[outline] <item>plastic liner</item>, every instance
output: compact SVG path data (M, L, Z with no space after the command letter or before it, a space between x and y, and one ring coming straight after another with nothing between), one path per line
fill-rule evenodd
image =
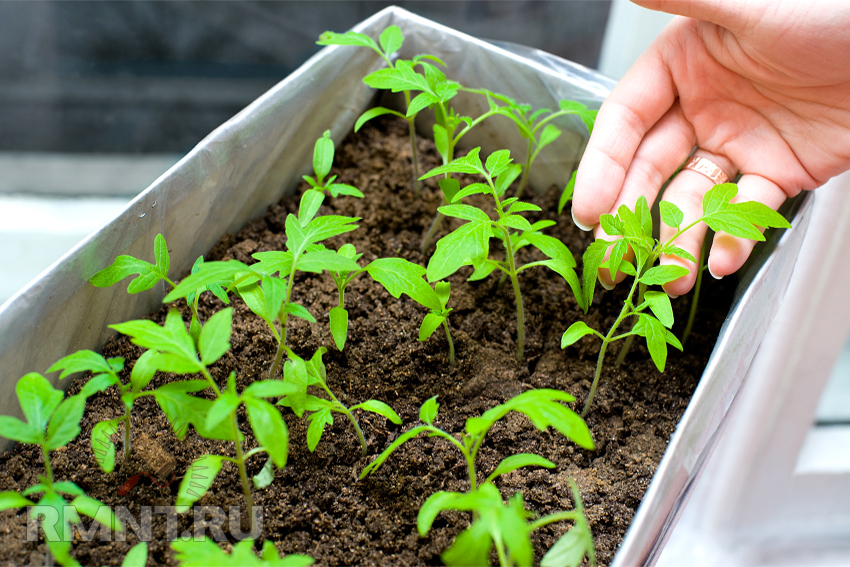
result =
M185 274L198 256L208 251L224 232L234 232L284 196L293 192L301 175L310 169L314 141L328 128L338 143L376 95L360 79L383 62L368 48L328 47L216 130L128 205L116 218L84 240L0 308L0 414L21 416L14 390L18 378L30 371L44 372L57 359L81 348L98 349L114 334L106 326L142 316L157 308L166 291L162 283L154 290L130 296L120 284L103 290L88 285L88 279L122 253L149 258L156 233L164 233L170 246L172 275ZM771 294L747 292L730 314L701 383L677 431L618 554L616 565L637 565L646 562L662 542L678 506L711 446L711 441L785 289L804 225L805 208L753 284L771 288ZM537 108L556 108L559 99L573 99L597 109L614 83L591 70L538 51L511 45L494 46L391 6L361 23L354 30L376 37L387 25L399 25L405 36L402 58L428 52L446 61L449 76L468 86L495 90ZM541 153L530 180L534 188L566 183L586 144L587 131L577 118L558 122L565 134ZM465 139L467 145L483 145L484 152L505 147L522 156L526 147L509 121L496 118L484 122ZM460 112L474 115L485 110L477 98L459 96L454 105ZM431 131L426 118L416 128ZM12 444L1 439L0 451ZM48 376L56 384L58 372Z

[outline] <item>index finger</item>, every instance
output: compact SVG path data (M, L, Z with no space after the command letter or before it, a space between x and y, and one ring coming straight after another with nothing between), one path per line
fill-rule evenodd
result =
M591 136L577 172L572 208L573 219L579 227L588 230L599 222L599 217L611 209L622 189L626 174L637 149L647 132L672 107L677 95L671 72L663 57L664 46L670 42L667 28L650 46L616 86L601 107Z

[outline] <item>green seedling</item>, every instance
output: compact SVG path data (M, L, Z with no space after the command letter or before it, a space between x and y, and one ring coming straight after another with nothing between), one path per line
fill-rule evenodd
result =
M335 198L341 195L363 198L363 193L353 186L334 182L338 176L334 175L327 177L330 172L335 154L335 150L330 130L326 130L321 138L317 140L314 147L313 166L315 178L305 174L303 177L311 187L311 190L315 191L305 203L302 199L302 205L310 211L310 218L317 212L326 192ZM308 217L299 210L299 217Z
M425 341L429 339L440 325L444 327L449 348L449 357L450 365L455 365L455 353L448 318L452 309L447 307L450 294L450 283L441 281L437 282L433 288L422 279L427 270L421 266L400 258L386 258L373 261L365 269L374 280L380 282L393 297L398 298L403 294L407 295L416 302L430 310L421 323L418 336L418 341Z
M402 421L395 411L383 402L373 399L348 407L343 405L327 385L327 373L322 357L328 351L322 346L309 361L303 359L287 348L288 358L284 366L283 398L277 404L291 408L299 418L303 416L305 411L310 411L307 438L308 449L312 452L316 449L326 426L333 423L333 413L339 413L348 418L354 429L361 447L362 454L366 457L368 449L364 434L353 412L358 409L380 415L397 425L401 425ZM309 386L318 387L328 395L328 400L308 393Z
M318 208L307 190L301 198L298 217L290 213L285 221L286 251L259 252L252 255L259 262L249 266L235 260L205 263L200 271L187 277L163 299L165 303L201 289L213 282L222 282L229 289L235 289L251 310L265 321L278 344L278 348L269 372L269 379L275 378L286 350L287 324L289 314L315 323L316 319L304 306L291 301L296 272L359 272L360 266L353 260L319 244L324 240L356 229L357 218L332 215L315 217Z
M594 446L589 430L583 420L574 412L561 403L575 401L574 397L558 390L540 389L527 391L487 411L480 416L467 419L461 440L434 425L439 407L435 396L424 403L420 410L420 420L425 423L401 435L360 473L361 479L377 471L392 453L402 445L422 434L445 439L458 448L466 461L470 490L466 493L440 491L430 496L419 510L417 525L421 537L426 535L440 511L452 509L473 511L473 525L458 536L453 544L441 557L448 565L489 565L490 552L495 544L501 565L532 565L533 555L529 534L532 530L555 521L572 520L579 525L583 520L580 498L576 498L576 511L568 515L552 515L528 524L521 497L514 497L506 508L493 481L500 476L524 467L535 466L554 468L555 464L545 458L532 454L520 454L507 457L479 484L475 460L487 434L496 423L512 411L526 415L538 430L544 431L551 427L583 448L592 450ZM578 562L584 557L584 546Z
M147 395L155 395L154 391L142 392L156 374L156 351L148 350L134 364L128 384L124 385L118 375L124 368L125 359L118 357L106 359L101 355L89 350L82 350L61 359L48 369L48 373L61 370L60 379L79 372L90 372L94 375L83 387L101 391L112 385L119 388L125 408L124 414L118 418L99 422L92 428L91 445L97 463L104 472L109 473L113 471L115 463L115 445L110 438L117 432L119 425L123 425L123 444L125 462L129 459L132 449L131 413L135 399Z
M533 163L539 155L542 149L556 140L562 135L562 131L551 122L560 117L568 115L575 115L579 117L588 129L588 134L592 133L593 125L598 111L589 109L584 105L576 101L563 100L559 101L559 110L541 109L532 112L530 105L517 103L514 99L485 89L464 89L470 92L478 93L486 97L491 110L497 112L514 122L521 137L527 140L526 160L519 186L514 196L520 199L525 189ZM505 104L500 106L497 101Z
M203 541L189 540L177 540L171 543L172 549L176 552L175 557L181 567L305 567L313 564L313 559L307 555L293 554L280 557L272 541L264 541L260 558L253 553L253 541L249 539L243 540L233 545L232 553L228 554L209 538L205 537Z
M589 246L583 257L584 304L589 305L592 300L599 268L608 269L613 276L620 272L633 277L633 282L619 315L606 336L581 321L572 324L562 336L561 348L565 348L587 335L594 335L602 340L593 382L582 415L587 415L597 389L607 348L610 343L633 335L645 337L651 358L659 371L663 372L667 357L667 343L681 350L683 346L670 330L674 321L670 298L662 291L646 290L650 286L660 286L686 275L688 269L677 265L654 265L663 254L694 262L698 261L692 255L674 244L677 238L702 221L715 231L723 231L733 236L760 241L765 240L758 227L790 228L790 224L778 213L758 202L731 203L737 193L737 186L731 182L713 187L704 195L702 216L684 227L684 214L675 204L665 201L660 202L661 220L668 226L677 230L674 236L663 243L653 237L652 220L649 207L644 197L639 198L634 211L622 204L616 216L605 214L599 219L605 234L619 238L609 241L599 239ZM615 334L621 323L630 318L637 318L630 332ZM630 247L634 252L636 260L634 264L624 257ZM637 303L632 300L640 287L642 292ZM603 261L610 247L610 258Z
M366 270L364 269L353 270L331 271L331 273L338 290L339 302L338 306L331 308L329 312L330 330L334 341L338 349L342 351L347 340L349 315L344 305L345 299L345 291L348 285L361 274ZM338 249L338 254L356 263L362 256L352 244L345 244Z
M533 224L518 213L529 211L540 211L540 207L511 198L502 200L506 189L517 173L518 166L512 165L509 150L500 150L488 156L485 167L478 156L480 148L475 148L466 156L429 171L423 178L445 173L457 173L478 174L484 177L486 183L473 183L453 195L450 205L439 208L442 214L470 221L439 240L429 263L426 274L429 282L444 279L465 265L473 265L475 270L468 280L473 281L483 279L497 269L506 274L512 282L517 312L517 361L523 361L525 340L523 303L518 278L520 271L537 266L546 266L562 276L571 287L580 305L584 308L580 282L574 270L576 263L568 248L556 238L542 234L539 230L552 225L551 220ZM498 220L492 220L484 210L460 203L463 198L475 194L487 194L493 198ZM529 263L518 267L516 263L516 249L523 246L533 246L549 259ZM489 241L492 236L501 239L505 249L505 259L501 261L489 259Z
M0 510L33 507L30 512L34 518L40 519L49 553L62 565L80 565L69 553L72 539L71 524L80 524L80 514L87 515L112 531L123 531L122 524L105 504L86 495L82 489L71 481L55 481L49 453L66 445L79 435L87 395L93 393L93 387L80 393L63 400L63 392L52 387L49 381L38 373L29 373L21 378L16 385L16 393L26 422L10 416L0 416L0 431L3 437L16 441L40 446L46 474L39 476L39 482L20 493L13 491L0 492ZM37 503L25 497L34 494L44 494ZM63 495L74 497L69 503Z
M161 233L155 237L154 250L155 264L127 255L121 255L116 258L113 263L93 275L90 279L90 283L96 287L109 287L132 275L137 276L130 283L127 290L130 295L151 289L160 281L164 281L174 289L175 283L167 277L170 265L170 259L165 238ZM210 291L223 302L227 305L228 299L219 282L210 282L205 286L185 295L173 298L173 300L184 298L191 310L192 316L190 327L190 333L196 346L201 327L198 311L199 296L206 291ZM204 261L202 256L195 261L191 273L197 273Z
M403 34L398 26L393 25L386 28L379 37L379 44L366 35L351 31L344 34L327 31L322 34L316 44L321 45L339 45L367 47L376 52L385 62L388 70L396 70L392 60L393 55L401 48L404 40ZM418 168L415 128L415 118L419 111L425 107L420 106L421 100L411 111L411 88L401 88L405 98L406 114L384 107L375 107L368 110L359 117L355 124L354 131L357 132L368 121L379 116L390 114L407 120L412 154L412 183L415 197L419 197L421 190ZM420 59L430 59L442 64L437 58L427 55L417 56L412 62L404 62L416 64ZM370 86L376 86L370 83L379 80L381 76L375 77L371 74L363 81Z
M121 567L145 567L148 555L148 547L146 542L141 542L132 547L125 557L121 564Z
M256 533L256 521L253 503L253 496L246 469L246 460L257 454L265 452L276 467L283 468L286 464L288 448L288 430L278 410L263 398L283 396L283 384L279 381L256 381L237 394L235 373L231 373L222 391L207 369L229 350L232 319L232 307L214 314L202 329L197 352L178 312L171 310L163 327L144 319L110 326L117 331L130 337L133 343L157 352L155 363L159 370L179 374L201 374L204 379L172 383L165 403L157 396L160 405L171 423L191 423L203 437L234 442L236 456L204 455L191 464L180 485L176 504L178 513L185 512L208 491L225 461L237 465L251 524L251 534ZM237 417L237 409L244 404L250 425L259 446L244 453ZM188 395L211 387L216 399L211 401Z

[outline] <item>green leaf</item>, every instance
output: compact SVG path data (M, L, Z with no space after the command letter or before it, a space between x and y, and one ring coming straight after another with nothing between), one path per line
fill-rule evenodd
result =
M459 203L463 198L477 194L490 194L491 188L486 183L472 183L456 193L453 197L451 203Z
M65 445L78 436L81 430L80 425L85 409L86 398L77 394L76 396L71 396L62 402L53 414L49 422L47 430L47 435L44 444L45 449L49 451L54 450Z
M689 270L681 266L675 265L663 265L653 267L646 271L640 278L640 282L646 285L662 285L675 280L688 274Z
M395 67L380 69L375 71L364 77L363 82L372 88L390 90L393 92L412 91L430 91L431 88L425 77L419 74L414 70L410 61L398 60Z
M398 298L404 293L416 302L434 311L440 311L443 307L434 289L422 278L426 271L423 267L401 258L380 258L370 263L366 268L371 278L380 283L393 297Z
M727 211L717 212L703 218L703 220L710 228L716 232L722 231L734 236L741 238L759 241L765 241L764 237L758 229L741 215L728 209Z
M379 38L380 45L384 52L388 57L398 50L403 45L404 38L400 28L394 24L386 28L381 34Z
M330 330L335 343L339 351L343 350L347 339L348 323L348 311L343 307L337 306L332 308L329 313L330 323Z
M62 379L74 373L90 371L94 374L101 373L107 373L113 375L122 369L124 360L123 358L113 359L112 360L120 361L120 365L115 369L103 356L90 350L81 350L65 357L53 364L46 372L52 372L62 370L59 378Z
M661 219L664 223L670 227L678 229L684 219L684 214L674 203L667 201L662 201L659 203Z
M279 271L282 276L288 276L291 271L293 256L292 252L286 251L268 251L264 252L258 252L251 255L259 262L250 267L257 273L265 274L270 276Z
M93 428L91 435L91 448L99 467L106 473L111 473L114 469L116 447L110 438L117 433L117 427L123 421L120 418L111 420L98 422Z
M299 418L304 414L307 396L307 388L309 384L309 374L304 360L299 357L291 356L284 365L284 379L292 388L285 398L286 405L288 405Z
M674 256L688 260L695 263L698 260L685 250L675 246L671 245L664 248L664 253L667 255Z
M371 399L351 407L350 410L359 409L375 413L384 417L396 425L401 425L402 421L396 412L387 404L377 400Z
M191 293L201 293L214 284L225 285L230 285L236 276L245 273L249 273L254 269L236 260L227 260L229 261L204 262L199 271L185 278L164 297L163 302L167 303L184 298Z
M530 203L526 203L521 201L514 201L510 206L506 212L513 214L521 212L530 211L541 211L542 209L536 205Z
M422 92L415 97L410 103L407 109L406 118L409 118L414 116L424 109L441 101L441 97L436 96L428 92Z
M732 204L732 210L741 216L747 221L755 225L765 228L791 228L791 224L780 214L764 204L754 201Z
M664 371L667 355L667 344L666 339L667 331L661 323L655 318L641 313L640 319L644 321L645 325L645 336L649 352L653 361L660 372Z
M293 303L287 303L284 309L284 312L305 320L312 323L316 323L317 321L313 316L306 308L299 304Z
M269 458L264 465L258 474L253 476L252 479L254 486L258 491L269 486L274 480L274 464L271 458Z
M68 495L73 496L78 496L86 494L79 486L72 482L68 481L60 481L53 484L53 489L58 492Z
M451 287L449 282L441 281L436 283L434 288L443 309L446 309L450 296L451 291Z
M206 419L213 402L205 399L192 396L187 393L206 389L210 385L204 380L188 380L190 381L174 382L161 386L154 391L154 396L158 404L171 424L177 438L182 439L187 431L186 424L192 424L201 435L208 439L233 441L233 432L229 422L221 422L216 428L206 428Z
M583 262L582 281L582 290L583 302L580 302L580 306L585 314L592 303L595 288L597 280L598 270L603 261L607 248L614 243L602 240L596 240L588 246L582 257Z
M511 162L510 151L506 149L502 149L494 152L489 155L486 161L486 168L491 177L496 177L506 169Z
M279 397L286 394L285 384L279 380L262 380L253 382L246 387L242 393L242 397L266 398Z
M600 337L600 333L592 329L582 321L579 321L572 324L563 334L561 340L561 350L573 344L586 335L594 334Z
M728 206L732 198L736 196L738 191L737 186L733 183L727 183L715 186L706 193L703 198L703 216L708 216L720 211L728 209Z
M316 142L314 146L313 167L318 182L322 183L324 177L328 175L332 166L334 155L334 144L332 139L330 130L326 130L320 138Z
M637 201L635 209L635 213L640 223L644 236L651 239L653 235L652 217L651 216L650 208L645 197L642 194Z
M148 349L144 352L135 363L131 371L130 381L134 392L140 392L148 385L155 375L157 368L157 351Z
M541 560L540 567L579 567L582 563L586 554L591 560L589 565L595 565L595 552L592 534L585 521L577 521L575 525L559 539L547 552Z
M186 329L180 314L175 310L171 310L167 316L163 328L149 320L141 320L131 321L109 326L121 333L129 336L134 344L150 349L154 349L160 352L172 354L195 366L197 372L202 367L196 355L194 344ZM158 364L162 363L164 359L159 359Z
M459 181L453 178L443 178L438 181L439 186L444 195L446 202L453 202L454 197L460 190Z
M320 273L325 270L333 272L350 272L359 270L360 266L354 261L338 254L334 251L325 249L305 252L298 260L296 266L298 270L315 273Z
M498 464L496 468L487 478L484 482L491 482L499 476L509 473L520 468L531 466L538 466L548 468L555 468L556 464L538 455L523 453L510 456L504 459Z
M469 205L459 204L439 207L438 211L446 216L472 221L487 222L491 220L486 213L475 207Z
M327 215L314 218L306 227L302 227L295 216L290 214L287 218L285 224L285 231L287 238L286 247L297 256L306 250L309 245L314 244L331 237L355 230L357 226L350 223L357 222L358 218L340 216L336 215ZM320 268L336 271L343 269L350 270L359 268L351 268L349 263L349 268ZM305 271L309 270L299 262L299 269Z
M371 463L365 467L358 478L362 479L376 471L397 448L406 442L423 432L430 431L429 426L418 426L401 435L389 446Z
M662 324L669 329L673 326L674 319L671 302L667 294L662 292L654 291L645 291L644 298L648 304L653 313Z
M628 245L625 240L619 239L614 244L612 248L608 263L609 267L609 272L611 279L615 278L625 255L628 250Z
M15 491L5 491L0 493L0 510L15 509L22 508L28 506L34 506L35 503L25 498Z
M428 313L421 323L418 335L418 341L424 341L428 340L440 325L446 320L445 316L434 313Z
M518 164L511 164L504 169L497 177L494 183L496 190L496 194L500 196L503 195L510 186L522 172L522 166Z
M265 401L254 398L245 398L244 402L247 410L248 418L255 436L260 444L264 447L278 468L284 468L287 462L288 448L288 429L278 410L271 404Z
M37 444L42 441L44 433L40 431L28 424L16 418L9 416L0 416L0 436L11 440L21 442L33 444Z
M572 199L574 191L576 175L576 170L571 175L570 179L566 185L560 197L557 210L559 215L562 214L564 208L567 202Z
M447 131L444 127L438 124L433 124L433 130L435 145L438 152L442 158L444 164L449 161L448 152L448 148L449 144ZM453 202L450 198L447 202Z
M625 234L625 227L622 220L609 214L604 214L600 216L600 224L606 234L610 236L621 236Z
M155 239L154 247L157 265L126 255L120 255L107 267L93 275L89 281L96 287L108 287L131 275L137 275L128 287L128 293L133 294L152 288L160 281L166 278L169 266L169 259L164 237L159 233Z
M429 496L420 508L417 517L417 527L420 537L426 537L434 521L440 512L444 510L449 509L449 505L461 495L455 492L438 491Z
M207 322L202 329L199 340L199 348L202 362L206 365L214 364L230 347L230 341L232 322L232 308L226 308L214 314Z
M335 183L331 183L325 187L331 195L331 196L335 198L341 195L351 196L359 198L363 198L364 196L360 190L353 186L347 184Z
M148 555L148 548L146 542L141 542L132 548L127 554L121 564L121 567L145 567Z
M111 508L98 500L82 494L75 497L70 504L79 513L81 513L97 521L107 527L111 530L120 532L123 531L123 525L114 514Z
M175 505L177 513L185 513L190 510L192 505L200 499L208 491L222 467L223 457L216 455L204 455L192 463L187 470L180 485Z
M324 194L320 191L311 189L305 192L301 198L299 207L298 218L301 223L302 227L307 225L315 216L324 200Z
M421 407L419 416L420 420L430 425L432 425L435 418L436 418L440 405L437 401L437 396L435 395L427 400Z
M444 279L454 273L462 266L471 264L477 259L486 257L489 250L490 222L477 222L473 221L463 225L438 241L436 249L429 262L426 273L428 280L432 282Z
M488 524L482 521L477 521L457 536L451 546L441 554L440 558L445 565L452 567L478 567L486 565L490 566L489 560L493 544L492 538L488 531Z
M354 46L359 46L371 48L378 53L381 53L377 43L369 37L363 34L351 31L344 34L340 34L332 31L326 31L321 34L317 43L319 45L331 45Z
M314 452L324 432L325 426L333 423L333 419L330 408L326 408L309 415L310 422L308 427L307 436L307 444L309 452Z
M420 181L440 174L453 173L477 174L486 175L486 173L479 157L480 147L470 150L466 156L460 157L445 165L433 169L429 171L420 178Z
M669 330L667 330L665 338L666 342L681 351L683 350L683 346L676 336Z
M16 387L16 393L24 415L28 424L34 431L43 432L46 428L49 420L62 401L63 395L61 390L54 389L47 379L36 372L27 374L18 380Z
M531 231L531 225L528 220L521 216L511 214L513 215L507 215L501 218L497 223L508 228L512 228L524 232Z
M483 279L490 275L497 267L497 263L493 261L488 261L486 262L482 260L480 264L472 264L476 267L473 273L466 281L478 281Z
M217 399L215 399L206 414L205 425L206 429L213 429L231 416L242 402L239 396L229 390L221 393Z
M354 131L358 132L366 122L382 115L391 114L402 118L406 118L404 114L398 112L384 107L374 107L364 112L357 120L354 127Z

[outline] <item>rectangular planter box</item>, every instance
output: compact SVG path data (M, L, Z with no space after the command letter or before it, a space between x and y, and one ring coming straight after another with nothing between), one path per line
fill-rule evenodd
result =
M165 290L162 284L153 292L130 296L119 286L97 290L87 280L121 253L144 257L152 248L156 233L168 235L173 273L187 273L194 259L208 251L225 231L234 232L290 192L311 164L313 142L328 128L338 143L351 129L357 117L372 102L375 93L361 82L362 77L383 64L370 49L332 46L321 51L291 75L216 130L128 205L118 217L83 241L0 309L0 414L21 416L14 391L17 379L29 371L43 371L64 355L83 348L99 349L113 333L106 326L142 316L157 308ZM785 290L808 219L810 202L798 203L793 229L776 238L772 251L761 256L743 281L749 284L731 310L699 386L673 438L613 564L638 565L654 561L713 445L714 437ZM431 52L446 62L450 76L469 86L490 88L538 108L556 108L559 99L574 99L596 109L614 84L589 69L534 50L496 47L393 7L384 10L354 28L375 38L387 25L399 25L405 36L402 57ZM565 133L540 156L531 183L539 188L564 183L577 164L586 142L586 131L579 121L560 123ZM485 152L504 147L523 155L524 146L509 121L488 120L467 137L469 146L482 145ZM474 101L459 97L455 105L460 111L475 115ZM424 122L418 128L431 131Z

